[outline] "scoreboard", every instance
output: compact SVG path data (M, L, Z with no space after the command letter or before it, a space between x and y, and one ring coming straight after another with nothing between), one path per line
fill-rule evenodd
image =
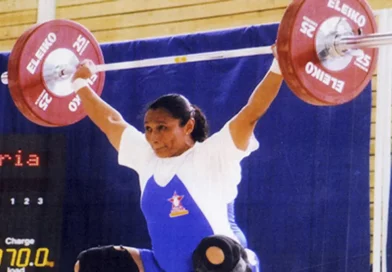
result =
M62 229L63 198L65 181L65 137L61 135L33 134L35 135L0 135L0 272L35 271L59 271L59 266Z

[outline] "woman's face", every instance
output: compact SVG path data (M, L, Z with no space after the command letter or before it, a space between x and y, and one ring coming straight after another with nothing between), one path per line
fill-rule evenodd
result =
M145 132L145 137L158 157L163 158L171 157L180 155L189 148L189 142L191 139L190 133L192 132L194 125L194 120L190 119L182 128L180 125L180 120L173 118L169 112L163 109L157 108L159 109L151 109L146 112L144 120Z

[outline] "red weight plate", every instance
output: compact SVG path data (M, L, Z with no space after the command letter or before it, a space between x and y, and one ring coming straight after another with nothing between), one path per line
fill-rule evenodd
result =
M292 78L295 74L292 68L292 66L288 66L287 63L288 62L287 57L288 44L286 38L290 33L284 33L281 31L288 31L283 28L285 28L294 22L296 10L291 7L291 3L286 10L278 29L278 35L276 43L278 56L279 65L283 76L287 84L292 92L298 97L302 100L313 105L321 106L328 105L316 99L308 94L302 87L299 83L296 77Z
M378 50L371 48L362 49L363 56L345 56L326 61L321 61L318 56L318 46L323 37L332 32L334 27L342 28L343 24L356 34L371 34L376 32L376 24L372 10L364 0L294 0L288 7L279 27L277 41L277 49L282 73L289 88L300 98L308 103L316 105L339 105L350 101L359 95L370 81L377 62Z
M72 124L80 120L86 116L79 99L74 93L71 88L70 77L59 78L57 73L57 78L54 77L54 72L57 66L69 65L74 66L83 59L90 59L97 64L105 63L103 57L99 44L91 33L81 25L75 22L67 20L53 20L39 25L34 28L21 44L19 52L19 61L11 67L9 67L9 75L11 72L11 78L16 78L16 85L20 91L20 95L23 97L24 103L36 117L51 126L64 126ZM101 95L105 79L105 73L99 73L90 79L91 86L99 96Z
M31 27L20 36L16 42L10 54L8 64L8 84L11 96L16 106L23 115L29 120L37 124L44 126L52 126L43 120L39 119L30 109L25 103L22 95L20 90L18 86L18 76L16 73L12 73L12 71L16 71L16 67L19 62L20 54L23 47L25 41L37 26L37 25Z

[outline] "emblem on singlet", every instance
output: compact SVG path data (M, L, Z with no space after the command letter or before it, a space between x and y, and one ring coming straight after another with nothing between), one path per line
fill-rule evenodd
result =
M168 199L172 204L172 206L171 211L169 215L171 218L181 216L187 215L190 212L186 209L185 209L181 203L181 202L184 197L184 196L177 195L176 190L173 195L170 199Z

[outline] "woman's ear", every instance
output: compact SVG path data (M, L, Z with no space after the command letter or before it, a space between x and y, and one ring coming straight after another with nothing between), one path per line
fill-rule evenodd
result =
M190 118L186 124L185 125L185 131L186 135L190 135L193 131L195 126L195 120L194 118Z

